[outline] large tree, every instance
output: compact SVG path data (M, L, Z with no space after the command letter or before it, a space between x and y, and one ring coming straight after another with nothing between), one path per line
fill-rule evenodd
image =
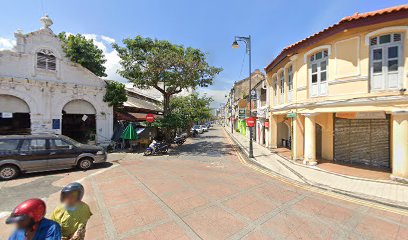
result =
M195 89L198 87L206 87L212 84L215 76L223 70L220 68L214 67L209 65L206 60L206 54L199 49L173 44L164 40L155 40L138 36L134 38L128 38L123 40L123 47L113 43L113 47L117 52L121 59L120 63L122 68L118 71L120 75L134 83L138 87L143 89L150 88L154 88L163 94L163 109L164 115L168 115L170 111L169 105L171 96L187 89Z
M211 112L210 105L213 100L212 98L205 95L201 96L197 93L193 93L186 96L176 96L171 98L169 106L170 110L169 113L159 120L155 121L155 125L162 128L173 129L190 129L194 123L199 123L204 122L211 118Z
M86 39L83 35L79 34L74 35L70 34L66 34L65 32L60 32L58 36L62 43L62 47L66 55L70 60L79 64L86 68L92 72L96 75L100 77L105 77L108 75L105 73L106 67L103 65L106 61L105 57L102 50L97 47L94 43L92 39Z
M123 103L127 101L127 97L126 92L125 85L122 83L114 81L106 81L106 92L104 96L103 101L108 102L109 106L113 106L114 108L118 108L123 106Z

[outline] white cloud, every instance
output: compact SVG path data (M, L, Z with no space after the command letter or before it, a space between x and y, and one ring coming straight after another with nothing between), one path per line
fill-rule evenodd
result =
M119 81L122 82L127 82L127 80L120 76L117 72L117 70L121 67L119 62L120 58L117 53L116 50L112 49L111 44L117 41L114 39L108 36L103 35L91 34L87 33L85 34L81 34L87 39L91 39L93 40L95 45L102 50L104 54L107 61L104 65L106 68L106 73L108 76L107 75L106 79Z
M108 43L112 44L116 42L115 39L112 38L107 36L101 35L101 39Z
M16 43L14 39L9 39L1 37L0 38L0 50L8 50L13 48L16 44Z
M196 91L199 92L202 96L202 94L206 94L208 97L212 97L214 101L212 104L212 107L219 107L219 106L221 103L225 103L226 101L225 95L227 95L229 91L227 90L218 90L205 88L201 88Z

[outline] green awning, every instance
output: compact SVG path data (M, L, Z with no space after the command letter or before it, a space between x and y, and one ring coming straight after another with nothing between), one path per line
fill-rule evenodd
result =
M122 133L121 136L122 139L130 140L134 140L138 139L138 136L133 126L134 125L130 123Z

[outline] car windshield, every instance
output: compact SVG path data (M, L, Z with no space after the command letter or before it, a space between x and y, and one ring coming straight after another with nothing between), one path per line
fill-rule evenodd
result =
M199 129L201 127L198 125L193 126L194 129Z
M62 135L60 137L71 144L77 147L79 147L83 145L84 144L80 143L73 139L69 137Z

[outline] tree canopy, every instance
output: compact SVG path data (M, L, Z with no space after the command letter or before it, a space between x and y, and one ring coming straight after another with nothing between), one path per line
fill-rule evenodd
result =
M83 35L79 34L73 35L69 35L64 32L60 32L58 36L62 43L62 47L67 57L72 61L81 65L89 70L99 77L105 77L108 75L105 73L106 67L103 65L106 61L105 57L102 50L97 47L94 43L92 39L86 39Z
M125 85L119 82L113 81L106 81L106 92L104 96L103 101L108 102L110 107L111 106L112 106L117 108L122 106L125 101L126 103L127 99Z
M171 96L180 92L184 89L195 89L198 87L206 87L212 84L216 75L220 73L223 69L215 67L209 65L206 60L206 54L199 49L173 44L164 40L154 40L150 38L139 37L123 39L123 48L117 44L113 44L113 48L117 51L121 59L120 63L122 67L118 72L120 75L134 83L138 88L154 88L163 94L164 100L163 110L165 115L170 113L169 104Z
M195 123L199 123L204 122L211 118L211 112L210 105L213 100L212 98L205 95L200 97L198 93L193 93L186 96L178 96L171 98L170 103L170 110L169 114L165 115L159 124L163 127L173 129L179 128L184 129L188 129Z

